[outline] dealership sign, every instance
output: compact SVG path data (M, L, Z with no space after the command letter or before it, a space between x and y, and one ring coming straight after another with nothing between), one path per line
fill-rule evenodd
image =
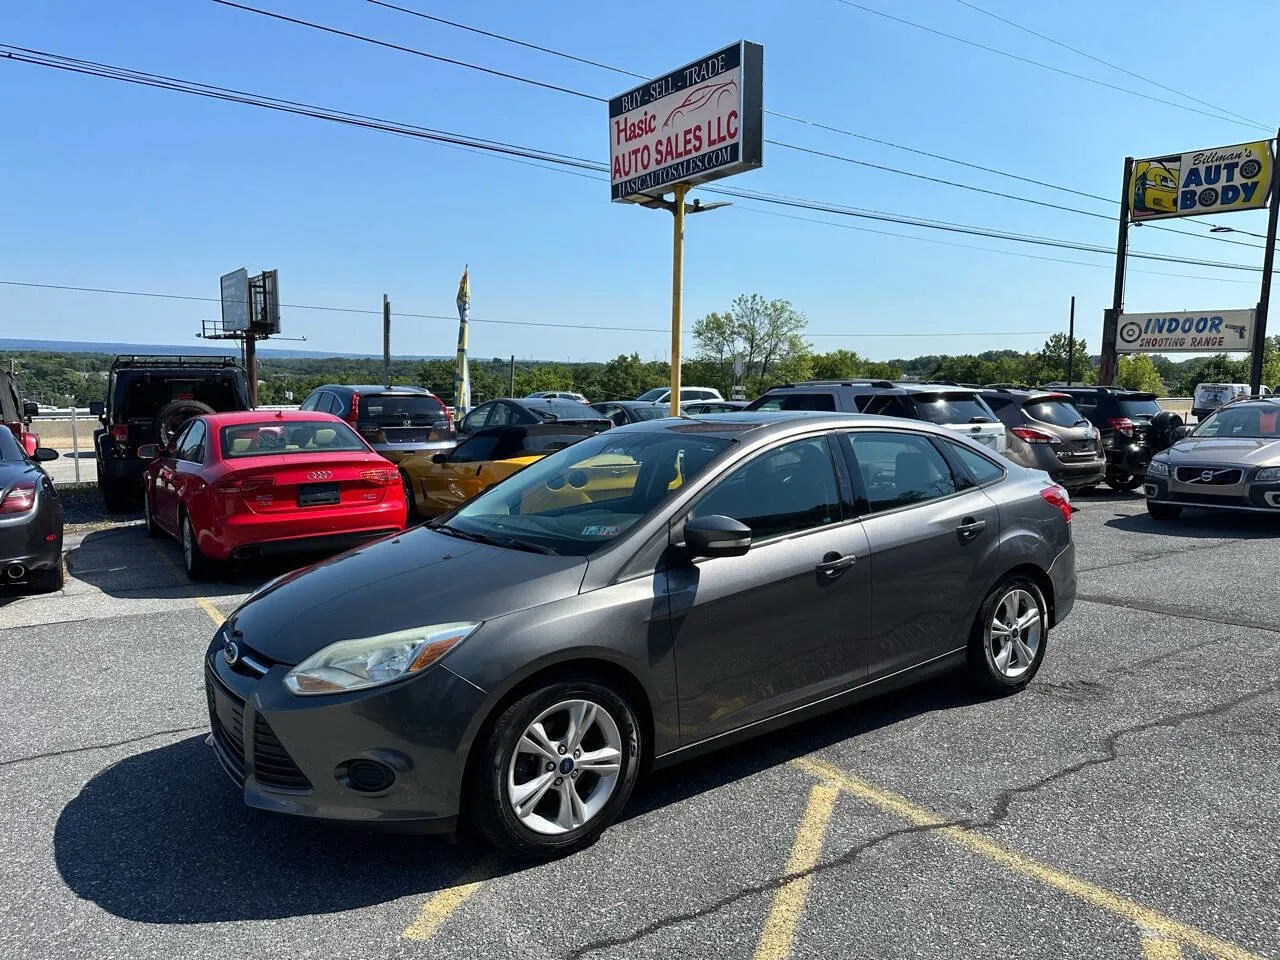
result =
M1214 353L1250 351L1252 345L1255 316L1253 308L1232 310L1167 313L1124 313L1119 316L1116 348L1118 353L1209 352Z
M1272 181L1273 155L1269 140L1135 161L1127 188L1132 220L1136 222L1174 217L1205 215L1261 208L1266 205Z
M638 201L667 193L673 184L699 184L762 166L762 81L763 47L743 40L609 100L611 191L613 201Z

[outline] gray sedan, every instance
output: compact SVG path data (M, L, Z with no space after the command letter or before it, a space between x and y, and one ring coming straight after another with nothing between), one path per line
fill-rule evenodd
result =
M1280 398L1228 402L1188 432L1186 428L1179 428L1185 435L1167 450L1155 456L1147 468L1144 487L1149 515L1158 520L1175 520L1185 507L1280 514Z
M621 811L643 766L661 767L957 667L982 689L999 696L1025 688L1044 661L1048 631L1070 612L1077 588L1066 491L942 428L921 422L853 415L795 412L666 419L613 429L552 454L433 522L277 580L255 594L218 630L205 656L214 753L253 807L305 816L449 831L465 815L498 847L526 858L559 855L590 843Z

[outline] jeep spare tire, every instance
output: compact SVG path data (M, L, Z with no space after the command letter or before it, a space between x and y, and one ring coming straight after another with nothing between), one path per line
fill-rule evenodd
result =
M162 407L156 415L155 426L156 441L164 450L169 448L187 421L196 416L215 412L211 406L195 400L175 400Z
M1184 425L1183 417L1171 411L1162 411L1153 417L1148 428L1147 441L1153 452L1158 452L1168 449L1176 440L1176 429Z

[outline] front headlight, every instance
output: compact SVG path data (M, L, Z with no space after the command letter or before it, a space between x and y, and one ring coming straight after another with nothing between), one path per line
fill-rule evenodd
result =
M1280 467L1265 467L1258 470L1254 478L1257 481L1271 481L1280 480Z
M341 641L331 644L290 670L284 678L285 687L292 693L305 696L348 692L388 683L428 667L478 628L481 622L456 622L409 629L371 637Z
M1147 466L1147 474L1154 476L1168 477L1170 472L1169 466L1165 461L1153 460Z

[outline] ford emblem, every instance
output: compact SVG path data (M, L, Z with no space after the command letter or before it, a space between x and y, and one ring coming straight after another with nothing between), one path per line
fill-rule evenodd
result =
M225 644L222 652L224 660L228 665L233 666L240 660L240 651L238 645L235 641L228 640Z

